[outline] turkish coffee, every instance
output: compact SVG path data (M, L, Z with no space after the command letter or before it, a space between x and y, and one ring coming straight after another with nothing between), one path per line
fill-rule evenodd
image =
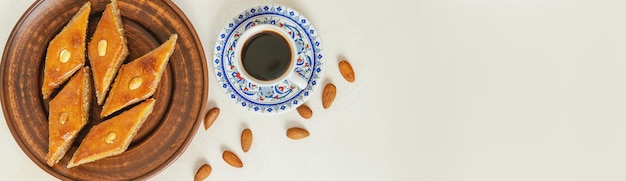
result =
M246 72L253 78L263 81L270 81L279 78L286 73L291 63L292 51L286 39L279 34L273 31L263 31L254 35L244 43L241 56L241 61Z

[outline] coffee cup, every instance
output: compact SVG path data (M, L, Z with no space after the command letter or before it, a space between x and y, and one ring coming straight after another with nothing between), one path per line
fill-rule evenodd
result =
M240 71L240 76L250 82L259 86L273 86L286 80L294 84L301 89L305 89L308 84L307 80L298 74L296 70L297 53L293 38L285 31L281 28L275 25L265 24L260 24L251 27L241 34L235 46L233 65Z

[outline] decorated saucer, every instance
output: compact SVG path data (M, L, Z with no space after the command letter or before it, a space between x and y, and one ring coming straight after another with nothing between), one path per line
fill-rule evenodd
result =
M295 108L304 103L312 94L321 77L322 69L322 44L315 29L311 24L310 20L291 8L279 5L262 5L245 10L227 23L218 36L214 49L213 63L218 84L235 103L247 110L263 114L276 114L286 112ZM287 80L271 85L260 86L253 83L241 76L242 72L234 65L237 42L242 34L250 28L260 24L275 25L288 33L296 47L297 61L293 71L306 80L307 84L305 88L300 88L291 81Z

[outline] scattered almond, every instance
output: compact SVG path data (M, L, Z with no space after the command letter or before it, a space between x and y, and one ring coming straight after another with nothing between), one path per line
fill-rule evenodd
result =
M302 128L294 127L293 128L289 128L286 133L287 137L291 139L296 140L302 139L307 137L311 134L306 130Z
M194 177L194 181L200 181L205 179L210 175L212 171L212 167L210 165L206 164L204 164L198 169Z
M336 95L336 88L334 84L330 83L328 83L324 88L322 95L322 104L324 109L326 109L330 107L334 100Z
M350 63L345 60L343 60L337 65L339 66L339 70L344 79L351 83L355 81L355 74L353 69Z
M220 109L216 107L208 111L206 115L205 114L204 122L204 126L205 130L208 130L215 121L219 115L220 113Z
M311 118L313 113L310 107L307 107L309 106L302 104L304 105L299 106L297 109L298 113L304 118L307 119Z
M243 163L242 162L233 152L229 151L224 151L222 156L224 161L230 165L237 168L241 168L243 167Z
M243 130L241 134L241 146L243 151L247 153L250 148L252 143L253 137L252 133L250 129L247 128Z

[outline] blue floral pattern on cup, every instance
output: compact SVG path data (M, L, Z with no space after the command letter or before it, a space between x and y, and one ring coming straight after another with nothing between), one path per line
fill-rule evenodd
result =
M216 42L213 65L220 87L226 91L227 95L231 98L239 105L248 110L260 113L279 113L294 109L311 95L322 73L322 48L321 43L316 31L307 19L294 10L285 6L275 5L267 5L252 8L245 11L238 15L228 23L220 33ZM286 80L270 86L260 86L250 82L241 76L240 70L234 66L236 45L241 35L247 30L252 27L261 24L267 24L277 26L286 31L296 46L297 59L294 71L306 80L308 80L306 88L302 89L298 88L292 81Z

